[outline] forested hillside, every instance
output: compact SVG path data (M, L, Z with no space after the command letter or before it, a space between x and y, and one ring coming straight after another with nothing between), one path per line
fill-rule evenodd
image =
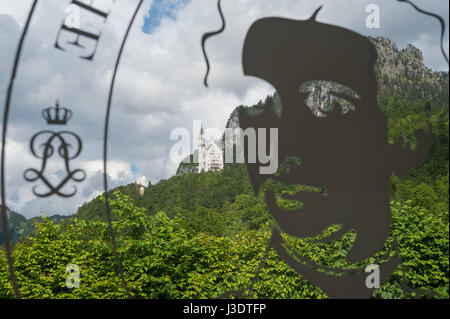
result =
M43 221L43 218L40 216L27 219L22 215L7 208L6 207L8 219L8 232L11 239L14 242L33 233L35 230L35 224ZM70 216L57 215L49 216L49 219L56 223L60 223L70 218ZM0 219L0 245L4 244L3 243L3 237L2 222Z

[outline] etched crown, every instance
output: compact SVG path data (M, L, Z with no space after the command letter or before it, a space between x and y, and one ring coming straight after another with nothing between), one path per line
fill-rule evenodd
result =
M57 99L55 107L51 107L47 108L42 111L42 115L49 125L65 125L70 119L72 115L72 111L64 107L60 107L59 105L59 101Z

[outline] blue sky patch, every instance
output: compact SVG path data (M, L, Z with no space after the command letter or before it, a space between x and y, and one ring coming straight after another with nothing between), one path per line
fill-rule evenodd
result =
M133 162L131 165L131 171L134 176L136 176L137 172L138 174L139 169Z
M176 16L177 12L192 0L154 0L149 10L149 14L145 17L143 26L141 30L145 33L151 34L161 23L164 18L168 18L176 20Z

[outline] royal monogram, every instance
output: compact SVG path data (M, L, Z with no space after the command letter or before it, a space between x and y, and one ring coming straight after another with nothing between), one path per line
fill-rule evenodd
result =
M58 195L62 197L71 197L76 194L77 188L73 185L71 191L64 191L62 190L69 181L82 182L86 177L86 173L80 169L71 169L70 165L70 161L78 157L82 149L82 142L78 135L68 131L62 131L56 132L48 130L44 130L37 133L31 138L30 145L31 152L34 156L42 161L39 169L29 168L24 173L24 177L26 181L31 182L42 181L46 188L44 191L38 189L38 186L34 186L32 190L35 195L39 197L48 197L54 195ZM66 108L60 108L58 100L56 106L47 108L42 111L42 117L46 120L48 125L65 125L72 115L72 111ZM59 156L64 164L66 175L54 185L45 173L49 159L55 156ZM47 140L41 144L37 142L42 138ZM67 141L73 140L72 144Z

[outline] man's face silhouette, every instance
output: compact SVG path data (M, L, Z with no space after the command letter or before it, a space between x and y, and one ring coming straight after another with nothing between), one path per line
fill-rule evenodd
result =
M382 248L388 236L390 221L389 194L389 179L394 169L392 148L387 142L387 121L377 104L377 85L373 66L377 58L376 50L367 38L346 29L319 23L313 20L301 21L278 18L266 18L255 22L249 30L244 46L243 59L244 73L264 79L274 86L281 99L282 109L279 117L269 109L254 118L242 111L240 115L241 128L278 128L278 147L279 161L284 169L273 175L260 175L258 169L259 163L247 165L255 192L268 180L296 191L281 195L270 190L265 194L269 209L282 231L292 236L309 237L317 235L330 225L339 224L343 226L337 236L351 230L356 231L356 240L347 257L350 262L356 262L372 256ZM289 209L279 207L280 199L294 203ZM297 159L289 164L287 159Z

